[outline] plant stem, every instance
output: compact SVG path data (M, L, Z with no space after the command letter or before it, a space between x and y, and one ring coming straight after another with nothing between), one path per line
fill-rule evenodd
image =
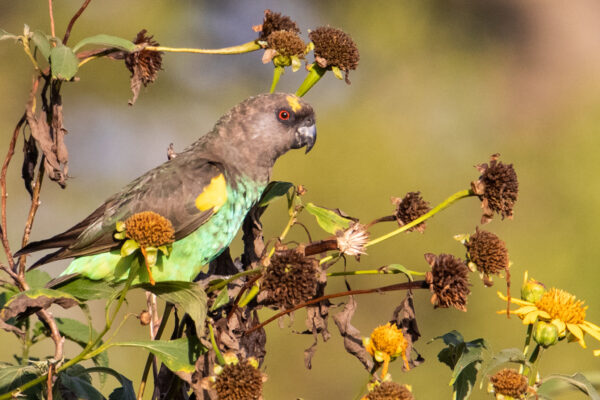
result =
M209 327L210 339L212 345L215 352L216 357L218 361L219 365L224 366L225 364L225 360L218 347L216 341L214 334L214 330L212 324L209 323L208 326Z
M62 42L66 45L71 33L71 31L75 22L81 15L84 11L91 1L92 0L85 0L83 4L80 8L74 15L71 19L68 25L63 38Z
M274 92L282 74L284 73L284 68L280 66L275 66L274 68L272 84L271 83L270 93L274 93Z
M533 324L529 324L527 330L524 347L523 352L523 356L526 356L529 351L529 348L531 341L533 330ZM519 372L522 373L524 372L524 365L522 364Z
M394 274L398 274L407 272L412 275L417 275L422 276L426 274L422 272L409 270L406 271L396 270L376 269L374 270L368 270L348 271L344 271L327 273L327 277L341 276L364 275L371 275Z
M55 25L53 11L53 7L52 0L48 0L49 15L50 21L51 33L52 37L55 37Z
M296 92L297 97L302 97L320 80L327 70L320 67L315 63L309 71L308 74L303 82Z
M475 195L470 189L466 189L457 192L447 198L441 203L427 213L405 225L395 230L369 241L365 246L366 247L379 243L390 238L408 230L413 227L425 221L462 198L470 197ZM330 255L320 260L320 265L332 259L336 255Z
M210 49L188 48L175 48L163 46L146 46L142 48L145 50L151 51L166 52L185 53L208 54L219 54L223 55L236 54L240 54L254 51L259 50L262 48L256 41L252 41L240 45L217 49Z
M241 277L260 273L262 270L262 266L254 269L250 270L243 271L232 276L213 285L209 286L206 290L207 294L215 291L221 289L226 286L231 282Z

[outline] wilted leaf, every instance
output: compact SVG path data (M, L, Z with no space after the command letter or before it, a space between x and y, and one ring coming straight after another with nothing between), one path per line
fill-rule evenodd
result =
M124 50L130 52L135 50L136 46L132 41L118 37L104 34L101 34L86 38L77 43L73 48L73 52L76 52L84 46L90 44L101 45L107 47L112 47Z
M371 357L364 347L362 341L360 331L351 324L351 320L356 310L357 305L354 296L349 296L348 302L344 307L342 311L333 316L333 318L337 326L344 341L344 346L347 352L356 357L368 371L372 370L374 363Z
M48 38L46 34L38 30L33 32L31 39L45 60L48 62L50 57L51 49L51 45Z
M37 164L38 158L38 150L32 135L28 138L24 139L23 147L23 151L24 155L22 167L22 177L24 181L25 187L29 194L33 197L33 189L32 184L35 177L35 168Z
M166 341L161 340L149 341L134 341L109 343L109 347L117 346L130 347L141 347L151 352L172 371L180 371L193 373L196 370L194 365L198 356L206 351L197 338L193 337L189 338L184 338Z
M0 365L0 393L5 393L17 388L45 373L45 371L38 367L33 365L18 366L4 365ZM38 385L25 392L27 394L31 394L33 398L40 398L42 386Z
M86 372L89 373L97 372L103 375L110 375L116 378L122 386L113 390L113 392L109 396L109 400L135 400L136 398L135 391L133 387L132 381L130 380L113 369L109 368L101 367L94 367L86 369Z
M25 337L25 332L17 327L13 325L7 323L0 319L0 329L4 330L8 332L12 332L23 338Z
M36 288L25 291L13 297L6 303L4 308L0 312L0 318L7 320L14 317L28 315L43 309L49 308L53 304L57 304L64 308L69 308L80 303L76 298L67 293L55 290L44 288Z
M165 301L173 303L182 311L188 313L195 323L198 335L202 335L207 311L207 298L206 294L200 285L194 282L174 281L167 281L163 282L158 282L154 285L146 283L138 285L148 291L153 293Z
M347 229L354 220L347 218L343 217L334 211L332 210L317 206L312 203L307 203L305 208L309 213L315 216L319 226L327 232L334 234L338 231Z
M600 395L597 391L592 383L581 373L577 373L571 376L567 375L555 374L549 375L543 378L542 383L538 388L537 393L541 398L550 399L557 399L556 395L563 391L569 386L587 395L591 400L600 400Z
M328 323L329 309L332 305L328 300L324 300L315 305L311 305L306 308L307 312L307 316L305 322L308 329L305 333L310 333L314 336L314 341L312 345L304 351L304 358L306 369L312 369L312 358L316 352L318 343L318 336L320 333L325 343L331 336L328 330Z
M278 181L271 181L267 186L264 191L259 202L259 207L264 207L277 198L282 196L286 194L294 185L290 182Z
M71 48L59 43L50 50L50 63L53 78L65 80L69 80L73 78L77 72L79 61Z
M52 288L60 290L61 292L68 293L77 298L83 301L98 299L107 299L116 292L118 287L105 281L93 280L81 277L69 277L68 279L62 280L59 278L52 281L47 284Z
M414 307L413 296L412 291L409 290L400 305L394 310L392 322L396 324L402 331L404 337L407 342L406 353L408 360L409 366L411 369L419 365L425 361L421 356L414 348L414 343L419 339L421 335L418 328ZM417 354L415 359L412 358L413 353ZM402 369L405 369L404 364Z

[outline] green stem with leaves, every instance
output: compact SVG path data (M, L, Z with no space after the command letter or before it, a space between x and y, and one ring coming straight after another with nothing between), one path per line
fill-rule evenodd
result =
M58 373L88 358L87 356L95 353L94 347L98 345L104 336L110 329L125 299L127 293L137 272L137 268L132 268L126 284L121 293L119 299L111 316L107 320L105 327L100 333L95 340L90 340L84 349L76 356L56 369L54 372ZM0 400L5 400L15 398L24 391L28 389L44 382L47 378L48 373L34 379L7 393L0 395ZM110 307L110 301L107 305L107 311Z

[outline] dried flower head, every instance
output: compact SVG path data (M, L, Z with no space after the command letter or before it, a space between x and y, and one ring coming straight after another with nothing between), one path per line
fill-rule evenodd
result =
M406 385L402 385L391 381L387 381L376 385L373 388L367 395L364 399L367 400L413 400L414 396L410 390Z
M259 33L258 41L266 41L271 33L278 31L287 31L296 33L300 33L300 30L295 22L288 16L273 12L268 8L264 12L263 24L252 27L254 31Z
M426 275L426 280L432 293L431 301L434 306L443 308L454 307L462 311L466 311L467 298L470 293L468 276L469 270L462 260L448 254L441 254L437 256L433 254L427 253L425 258L432 268Z
M125 63L131 74L130 84L134 97L130 100L130 104L133 104L137 98L142 85L146 86L156 80L158 73L162 68L162 52L152 51L144 49L129 53L125 59ZM159 46L158 42L153 40L153 36L146 36L147 29L144 29L138 33L134 43L138 45Z
M306 44L296 32L290 31L280 30L271 33L267 38L268 48L276 50L281 55L289 57L296 56L303 58L305 53Z
M366 254L366 245L369 239L369 234L366 230L365 226L357 222L353 222L346 230L342 231L341 230L336 233L338 250L342 253L349 256L359 256L362 254Z
M476 233L470 236L465 243L467 250L467 254L469 266L473 266L483 275L486 286L493 285L488 275L497 275L509 267L509 255L505 243L496 235L490 232L476 229Z
M349 71L356 69L360 58L358 48L350 36L341 30L326 26L328 27L320 27L309 33L309 37L314 45L315 62L322 68L332 69L334 67L345 72L345 78L347 83L349 83L348 76Z
M399 225L403 226L415 220L430 211L431 209L428 202L421 197L420 192L409 192L402 198L392 197L392 203L397 207L394 215ZM424 232L426 225L424 221L407 230L410 231L415 231Z
M513 215L513 208L518 196L518 181L516 172L511 164L505 164L498 160L500 154L495 154L491 156L490 164L485 163L475 166L481 174L478 180L471 183L471 187L474 193L479 197L482 202L483 213L481 223L486 223L491 220L494 212L500 214L503 220L506 217L511 219Z
M266 294L266 303L271 304L279 308L289 309L314 297L318 289L319 269L320 269L318 261L313 258L303 256L300 252L294 251L282 251L274 254L270 261L271 264L267 267L263 276L262 289Z
M134 240L142 247L159 247L173 243L175 239L173 226L168 219L152 211L144 211L133 215L125 221L125 225L126 237Z
M526 377L513 369L506 368L499 371L490 378L495 393L514 398L522 398L523 395L526 394L529 387L528 382Z
M226 366L216 366L215 369L216 376L205 378L202 385L205 389L216 392L218 400L255 400L262 399L262 388L265 377L258 368L258 361L253 358L239 360L235 354L231 353L224 354L225 362Z
M140 322L140 324L144 326L149 325L151 321L151 317L150 313L146 310L144 310L139 314L138 318Z

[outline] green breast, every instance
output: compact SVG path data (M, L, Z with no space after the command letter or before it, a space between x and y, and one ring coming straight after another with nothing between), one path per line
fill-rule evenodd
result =
M228 185L228 194L227 201L209 220L190 235L173 243L172 250L169 256L160 255L156 265L152 270L153 277L157 281L179 280L184 281L192 281L203 267L223 252L229 245L239 230L247 212L260 198L265 186L243 178L238 181L235 191ZM77 273L94 280L123 280L127 278L132 263L143 263L142 257L137 252L130 256L122 258L118 250L112 252L76 258L61 275ZM148 282L148 276L145 267L139 269L140 274L138 282Z

